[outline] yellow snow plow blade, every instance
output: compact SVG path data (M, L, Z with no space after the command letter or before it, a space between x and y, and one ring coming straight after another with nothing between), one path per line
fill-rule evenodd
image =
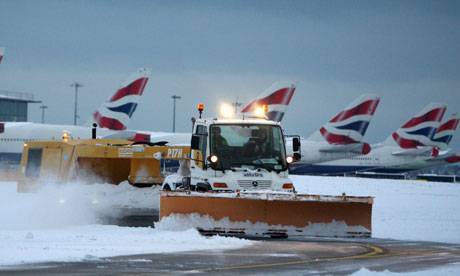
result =
M305 195L272 192L268 193L258 192L223 193L171 192L162 192L160 200L160 220L175 220L195 227L204 234L214 234L244 236L284 237L293 236L346 237L371 237L372 208L373 197L365 197Z

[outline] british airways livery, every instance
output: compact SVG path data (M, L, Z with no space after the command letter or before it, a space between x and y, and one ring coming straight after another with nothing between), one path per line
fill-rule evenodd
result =
M417 160L411 163L405 164L398 167L399 169L414 170L418 170L426 168L456 163L460 162L460 155L448 147L453 137L453 135L459 124L460 118L457 114L453 114L448 120L440 125L437 129L432 139L425 144L433 146L438 150L437 156L433 156L429 158L422 160Z
M127 128L127 124L135 111L148 81L149 72L145 69L141 69L137 73L132 75L124 82L116 93L104 103L102 105L93 115L94 120L98 125L100 127L115 130L124 130Z
M372 149L370 153L366 155L360 155L337 160L312 164L293 164L292 173L299 174L339 174L356 172L361 171L371 171L397 173L406 171L408 170L402 166L420 160L425 160L439 155L439 150L433 146L427 146L424 144L432 139L436 130L439 126L446 109L446 104L431 103L403 125L382 143L372 145Z
M60 125L32 123L28 122L0 122L0 162L5 162L15 164L20 161L24 142L35 140L40 140L61 139L64 132L76 139L80 138L84 139L91 138L91 126ZM96 111L94 115L94 120L87 122L90 124L94 122L98 124L97 132L99 137L103 137L112 135L126 128L130 118L135 110L138 103L148 81L149 71L145 69L141 69L129 77L127 81L123 83L113 96Z
M460 116L457 114L453 114L447 121L440 125L440 126L436 131L431 141L431 145L437 146L439 149L444 150L448 149L448 146L451 141L460 121Z
M265 106L268 108L267 119L278 122L281 122L294 94L296 87L294 83L276 82L271 86L267 89L255 99L249 102L241 111L242 114L249 114L249 116L259 107Z
M364 94L357 98L342 111L340 112L307 139L301 137L301 160L294 166L301 166L359 155L370 153L370 145L362 141L364 136L378 106L380 99L378 96L371 94ZM288 153L292 150L292 138L286 138Z

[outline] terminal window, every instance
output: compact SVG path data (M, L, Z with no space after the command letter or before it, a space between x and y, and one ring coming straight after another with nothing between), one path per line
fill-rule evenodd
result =
M0 99L0 121L27 121L27 103L22 101L18 101L10 100Z

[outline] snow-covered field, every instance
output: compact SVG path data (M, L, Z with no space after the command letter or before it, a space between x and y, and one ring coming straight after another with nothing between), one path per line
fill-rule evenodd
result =
M70 183L65 185L51 184L44 184L42 188L38 191L33 193L16 193L16 183L10 182L0 182L0 230L8 229L47 228L78 225L94 224L100 222L100 217L109 216L115 216L117 211L114 207L124 207L153 208L159 206L158 189L154 188L138 189L126 183L117 186L113 185L101 184L88 185L76 183Z
M0 266L28 263L51 261L75 261L93 259L102 257L148 253L166 253L195 250L221 250L248 246L254 242L242 239L223 237L203 237L194 229L184 229L182 226L180 231L172 231L174 222L169 221L166 227L151 228L145 227L122 227L98 224L101 216L114 215L114 206L135 207L141 207L146 208L158 206L158 191L154 189L137 189L128 185L115 186L99 184L93 185L74 184L62 185L47 185L36 193L16 193L16 183L0 182Z
M158 206L158 191L154 189L139 189L126 185L114 186L101 184L89 185L78 184L56 185L47 185L37 193L25 194L16 193L16 183L0 182L0 266L25 263L48 261L73 261L121 255L149 253L162 253L205 249L220 250L249 246L255 242L241 239L217 237L207 238L199 235L196 230L178 225L177 231L172 231L174 222L168 221L156 228L136 228L101 225L99 217L115 214L114 206L152 208ZM453 243L460 243L460 184L394 180L383 180L335 177L292 176L297 191L301 193L340 195L343 191L348 195L375 196L373 215L373 237L412 240L435 241Z
M139 254L146 253L166 253L195 250L219 250L236 248L250 245L250 241L240 239L215 236L210 238L203 237L194 228L183 231L167 231L144 227L122 227L111 225L85 225L83 226L69 226L60 228L19 230L0 230L0 265L6 265L37 262L56 261L62 261L67 262L71 261L92 260L103 257Z
M148 253L166 253L195 250L219 250L236 248L250 245L250 241L241 239L215 236L210 238L202 237L195 228L183 231L167 231L144 227L133 228L108 225L87 225L83 226L69 226L60 228L46 229L12 230L0 230L0 265L8 265L26 263L52 261L70 261L93 260L102 257Z
M460 264L456 263L456 264L447 265L442 267L438 267L420 271L410 272L399 273L386 270L379 272L375 271L371 271L365 268L363 268L350 275L357 276L365 276L369 275L378 276L396 276L400 275L409 276L433 276L437 275L441 276L450 275L459 275L460 269Z
M407 240L434 241L452 243L460 243L460 184L442 183L417 181L401 180L370 179L346 177L291 176L296 188L299 193L324 194L340 195L343 191L348 195L374 196L372 227L373 237Z

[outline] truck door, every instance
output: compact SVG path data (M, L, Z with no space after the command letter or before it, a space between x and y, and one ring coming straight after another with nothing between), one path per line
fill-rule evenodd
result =
M194 162L196 166L202 169L204 168L204 164L207 152L207 136L208 138L207 127L204 125L197 125L195 133L195 135L199 137L199 145L198 150L194 150L193 153L192 159L196 160ZM197 160L202 160L201 162Z

